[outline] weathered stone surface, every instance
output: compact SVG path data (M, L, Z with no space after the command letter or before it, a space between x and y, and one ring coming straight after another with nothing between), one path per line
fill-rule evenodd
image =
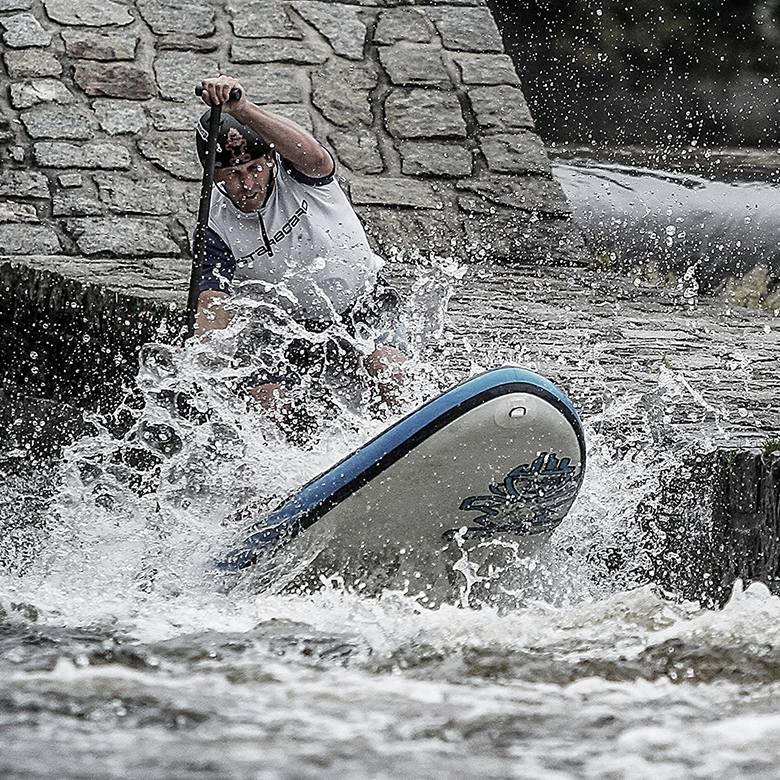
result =
M93 177L98 189L101 201L109 207L112 212L151 215L166 215L171 213L171 196L164 182L157 180L147 179L135 181L121 175L100 173Z
M2 168L0 172L0 196L26 198L40 198L44 199L50 197L49 182L47 177L41 173L24 169L16 169Z
M206 78L213 78L220 75L219 62L215 59L188 52L164 52L157 55L154 62L154 69L161 98L189 102L194 101L194 86Z
M362 60L363 56L367 30L365 23L360 19L360 9L354 6L338 3L317 2L316 0L303 0L293 3L294 9L321 34L327 39L336 54L354 60Z
M396 138L401 138L466 137L467 132L459 101L453 93L421 88L396 88L388 96L385 103L385 119L388 131Z
M259 40L238 40L231 44L230 55L231 61L238 63L258 63L281 62L299 64L322 64L329 58L329 51L324 47L316 47L306 42L282 39L263 39Z
M0 12L18 11L31 10L31 4L30 0L0 0Z
M305 98L305 72L296 66L284 64L267 64L263 65L246 65L233 67L233 73L241 82L251 100L262 105L270 104L299 103L303 102Z
M551 171L550 163L541 140L536 133L524 131L510 134L499 134L483 138L479 144L488 163L488 168L492 171L504 173L540 173L550 175Z
M528 128L533 129L534 125L532 116L522 93L520 89L510 86L498 86L473 87L467 94L478 122L484 128L501 130L517 128Z
M441 197L437 195L429 184L398 178L359 177L350 181L350 196L353 203L359 205L403 206L412 208L435 209L441 206Z
M434 48L429 45L421 45L400 43L390 47L379 49L380 60L392 83L398 85L426 85L449 86L451 82L450 76L441 56L441 51Z
M459 177L471 175L473 167L473 155L470 149L452 143L422 142L401 142L398 146L402 161L402 172L409 175L422 176Z
M215 31L215 14L213 6L201 0L137 0L136 4L142 17L156 35L164 35L172 33L188 34L204 37L213 35Z
M297 104L266 104L265 107L269 110L298 124L305 129L312 133L314 132L314 128L310 112L305 105Z
M171 238L167 228L159 220L123 218L99 218L76 219L67 221L66 228L73 237L80 251L86 255L107 254L130 256L148 256L178 254L180 249Z
M395 8L386 10L380 13L373 39L376 44L392 44L402 41L421 43L427 43L431 41L434 30L433 26L428 18L419 8Z
M328 140L332 145L340 162L356 173L365 174L374 174L383 172L384 166L375 132L360 126L352 130L340 131L335 131L328 135Z
M51 42L51 33L47 32L32 13L21 13L8 17L0 18L0 24L5 30L2 37L5 44L13 48L36 47L47 47Z
M124 26L133 22L133 18L126 6L117 3L110 0L43 0L46 11L49 17L55 21L65 25L98 27L111 25Z
M78 29L65 29L61 33L69 56L79 59L84 59L104 61L130 61L134 59L139 39L138 34L131 31L97 31Z
M350 66L341 61L334 61L312 73L312 102L331 122L343 127L352 127L360 123L370 125L374 120L368 92L379 82L376 73L365 65Z
M77 187L81 187L83 183L83 178L82 173L74 172L60 174L57 178L61 186L66 188Z
M74 97L62 83L53 79L38 79L36 80L14 83L10 85L11 103L15 109L25 109L41 103L53 102L60 104L68 104L74 101Z
M50 52L37 49L6 50L4 57L9 76L14 79L31 79L56 76L62 75L62 64Z
M58 236L51 228L41 225L19 224L0 224L0 245L5 253L12 254L28 255L57 253L61 251L61 246Z
M203 174L195 151L194 133L172 132L163 134L149 134L138 141L138 148L145 157L164 170L170 173L177 178L187 181L199 181Z
M52 203L52 215L58 217L77 217L100 216L105 212L102 203L96 198L92 188L80 187L81 188L55 194Z
M302 39L304 34L293 24L285 11L283 4L274 0L255 0L255 2L241 2L235 1L227 3L227 9L232 18L232 25L234 33L237 37L260 38L283 38Z
M42 138L52 138L82 140L87 140L93 137L94 117L85 109L78 107L65 107L54 104L46 104L21 113L20 118L30 136L35 139Z
M210 53L215 51L219 48L217 38L212 38L208 39L198 38L192 35L178 34L169 34L169 35L157 37L156 48L160 51L168 50L171 51L187 51L201 53Z
M34 154L37 164L43 167L62 168L113 169L128 169L132 166L129 151L123 146L105 143L88 143L81 146L65 142L55 141L46 141L34 143Z
M102 98L98 98L93 101L92 107L102 130L111 135L141 133L147 126L147 120L145 112L140 105L122 100L118 100Z
M472 197L466 196L459 199L460 206L466 210L478 213L491 213L491 204L497 204L520 210L560 216L570 216L571 209L559 183L551 179L537 176L518 177L484 174L477 178L458 181L456 186L460 190L470 193Z
M30 204L14 202L15 201L0 201L0 223L18 223L22 222L29 223L40 223L35 207Z
M185 104L159 103L153 103L149 108L149 114L152 120L152 124L155 130L162 131L188 130L194 133L195 125L202 114L209 109L201 100L193 100Z
M131 100L145 100L155 96L155 89L152 80L147 73L135 67L124 64L107 64L95 62L80 62L75 64L74 73L74 79L87 95L124 98Z
M489 85L496 85L503 84L519 86L520 82L514 64L509 56L504 54L461 54L453 57L461 72L461 77L464 84Z
M446 48L461 51L488 52L503 52L503 44L500 33L489 9L483 6L462 8L443 6L435 6L426 9L426 13L432 18Z

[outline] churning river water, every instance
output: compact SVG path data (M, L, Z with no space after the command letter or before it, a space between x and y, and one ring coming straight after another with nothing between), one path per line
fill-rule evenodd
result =
M412 586L368 590L322 571L318 589L298 593L283 575L279 586L261 589L250 579L226 590L207 565L234 538L237 511L260 512L377 432L383 427L346 401L330 414L313 450L291 445L229 390L240 378L229 358L242 336L239 325L212 349L190 346L185 353L148 352L139 380L140 393L120 414L131 421L122 436L104 426L70 447L60 463L28 470L20 453L4 452L0 508L11 530L0 543L0 778L316 780L521 778L525 780L676 780L706 778L775 780L780 762L780 600L759 584L736 588L723 610L673 600L640 575L642 560L629 561L618 581L610 574L609 556L593 554L595 536L613 551L623 539L623 556L640 555L630 539L636 512L675 453L659 454L639 429L630 448L611 448L603 427L584 419L589 448L588 470L580 498L545 550L492 577L482 601L469 597L474 582L464 575L459 595L431 609ZM447 297L447 280L463 270L445 264L422 275L412 293L417 342L440 336L449 327L439 303ZM447 384L440 362L411 361L413 405ZM569 168L569 183L588 189Z

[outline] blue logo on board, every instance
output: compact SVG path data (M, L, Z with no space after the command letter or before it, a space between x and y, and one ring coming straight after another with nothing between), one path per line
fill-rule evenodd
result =
M477 523L476 527L466 527L463 536L468 539L486 539L498 533L527 535L549 532L559 525L576 495L582 478L582 472L571 465L569 458L559 458L553 453L542 453L532 463L520 465L509 472L502 482L488 485L489 495L470 496L462 501L459 510L480 512L480 516L469 518L469 522ZM463 530L459 528L447 531L442 535L449 541Z

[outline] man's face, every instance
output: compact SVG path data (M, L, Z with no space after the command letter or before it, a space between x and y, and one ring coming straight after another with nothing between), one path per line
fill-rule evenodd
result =
M273 161L270 157L261 157L240 165L217 169L214 174L215 180L223 186L225 192L233 204L242 212L251 213L258 211L265 202L270 187Z

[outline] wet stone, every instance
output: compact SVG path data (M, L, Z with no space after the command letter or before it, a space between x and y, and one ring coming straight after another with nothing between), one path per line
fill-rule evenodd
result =
M0 24L5 30L2 39L6 45L13 48L36 47L47 47L51 42L51 34L44 29L32 13L21 13L10 17L0 18Z
M558 181L538 176L504 176L492 174L484 174L478 178L457 181L457 188L471 195L459 198L459 205L465 210L477 213L491 213L491 203L521 210L558 216L570 216L571 208Z
M262 105L274 103L280 104L287 103L302 103L305 98L304 82L305 74L301 69L293 65L281 64L242 65L233 69L234 76L239 79L245 88L251 100Z
M280 38L303 39L303 34L292 22L285 11L282 3L271 0L257 0L253 2L228 2L227 9L230 15L234 34L239 37L256 38Z
M74 101L74 97L60 81L52 79L39 79L29 81L13 83L10 87L11 101L12 106L17 109L25 109L43 103L49 103L68 104Z
M472 55L457 55L454 59L461 72L461 77L464 84L489 85L496 85L503 84L519 86L520 81L515 69L514 64L509 56L504 54L474 54Z
M194 136L193 132L169 132L162 134L158 133L146 135L138 141L138 149L144 157L177 178L187 181L199 181L203 173L199 163L195 149Z
M189 52L164 52L157 55L154 62L154 69L161 97L165 99L192 102L194 98L194 85L198 84L205 78L212 78L220 75L219 63L216 59Z
M384 166L376 136L373 131L363 127L358 127L352 130L334 131L327 137L333 147L340 162L354 172L362 174L374 174L383 172Z
M427 43L431 41L434 30L432 24L422 11L416 8L397 8L381 11L373 39L376 44L392 44L402 41L421 43Z
M394 89L387 98L385 105L385 119L388 131L396 138L403 138L466 137L467 132L459 101L453 93L421 88Z
M33 144L34 154L37 164L43 167L60 168L117 169L125 170L131 168L131 159L128 150L123 146L105 143L88 143L80 146L75 144L57 141L46 141Z
M370 125L374 119L369 98L369 91L375 87L378 81L376 73L364 65L348 66L341 62L335 62L315 71L312 75L312 101L325 117L335 124L344 127L351 127L361 123Z
M131 100L145 100L155 96L155 88L149 75L140 69L124 64L106 64L94 62L80 62L75 64L74 73L74 79L87 95L124 98Z
M262 39L264 40L238 40L232 43L230 51L231 61L238 63L257 63L280 62L300 64L322 64L329 58L329 52L323 48L314 48L307 43L291 40L278 39L272 40Z
M137 6L142 17L156 35L164 35L172 33L185 34L205 37L215 34L215 15L214 8L209 4L200 0L137 0Z
M35 139L44 138L87 140L93 137L94 118L91 113L80 107L64 107L56 105L48 104L27 111L20 114L20 118L30 136Z
M114 218L90 218L66 221L65 226L76 242L79 251L86 255L105 254L120 256L153 256L179 254L179 248L172 240L166 226L158 220L138 219L118 217Z
M93 101L92 107L102 130L111 135L141 133L147 126L147 120L146 115L142 107L136 103L103 98L98 98Z
M360 19L359 8L354 6L337 3L316 2L315 0L304 0L299 2L293 2L293 8L326 39L337 54L353 60L362 60L367 30L365 23Z
M357 205L403 206L412 208L435 209L440 206L441 200L427 183L398 178L366 177L360 177L350 181L350 197L353 203Z
M534 122L524 97L520 89L510 86L498 86L474 87L467 93L478 122L482 127L490 129L533 128Z
M35 255L58 254L61 250L61 245L59 239L54 231L46 226L25 224L0 224L0 244L5 254Z
M9 50L5 52L4 57L9 76L13 79L30 79L59 76L62 72L62 66L55 56L47 51L31 48L32 49Z
M499 134L483 138L479 144L488 163L488 168L492 171L504 173L536 173L551 174L551 167L541 140L536 133L526 131L512 134Z
M503 52L504 48L500 33L488 7L462 7L434 6L426 9L427 14L432 18L446 48L459 51L490 52Z
M398 146L402 161L402 172L406 175L448 177L459 177L471 175L473 167L473 155L470 149L453 143L421 142L401 142Z
M451 83L449 73L442 59L441 52L427 45L418 45L401 43L391 47L379 49L380 62L390 78L391 82L398 85L447 85Z
M124 26L133 22L133 18L127 7L110 0L43 0L46 12L51 19L64 25L97 27L111 25Z
M125 176L100 173L93 177L99 192L100 200L114 212L150 215L167 215L171 213L171 196L164 182L152 179L130 180Z
M48 199L50 197L49 180L45 175L34 171L11 169L0 169L0 195L5 197L36 198Z
M139 39L138 35L129 31L113 31L103 32L74 29L66 29L61 32L68 55L75 58L103 61L130 61L134 59Z

